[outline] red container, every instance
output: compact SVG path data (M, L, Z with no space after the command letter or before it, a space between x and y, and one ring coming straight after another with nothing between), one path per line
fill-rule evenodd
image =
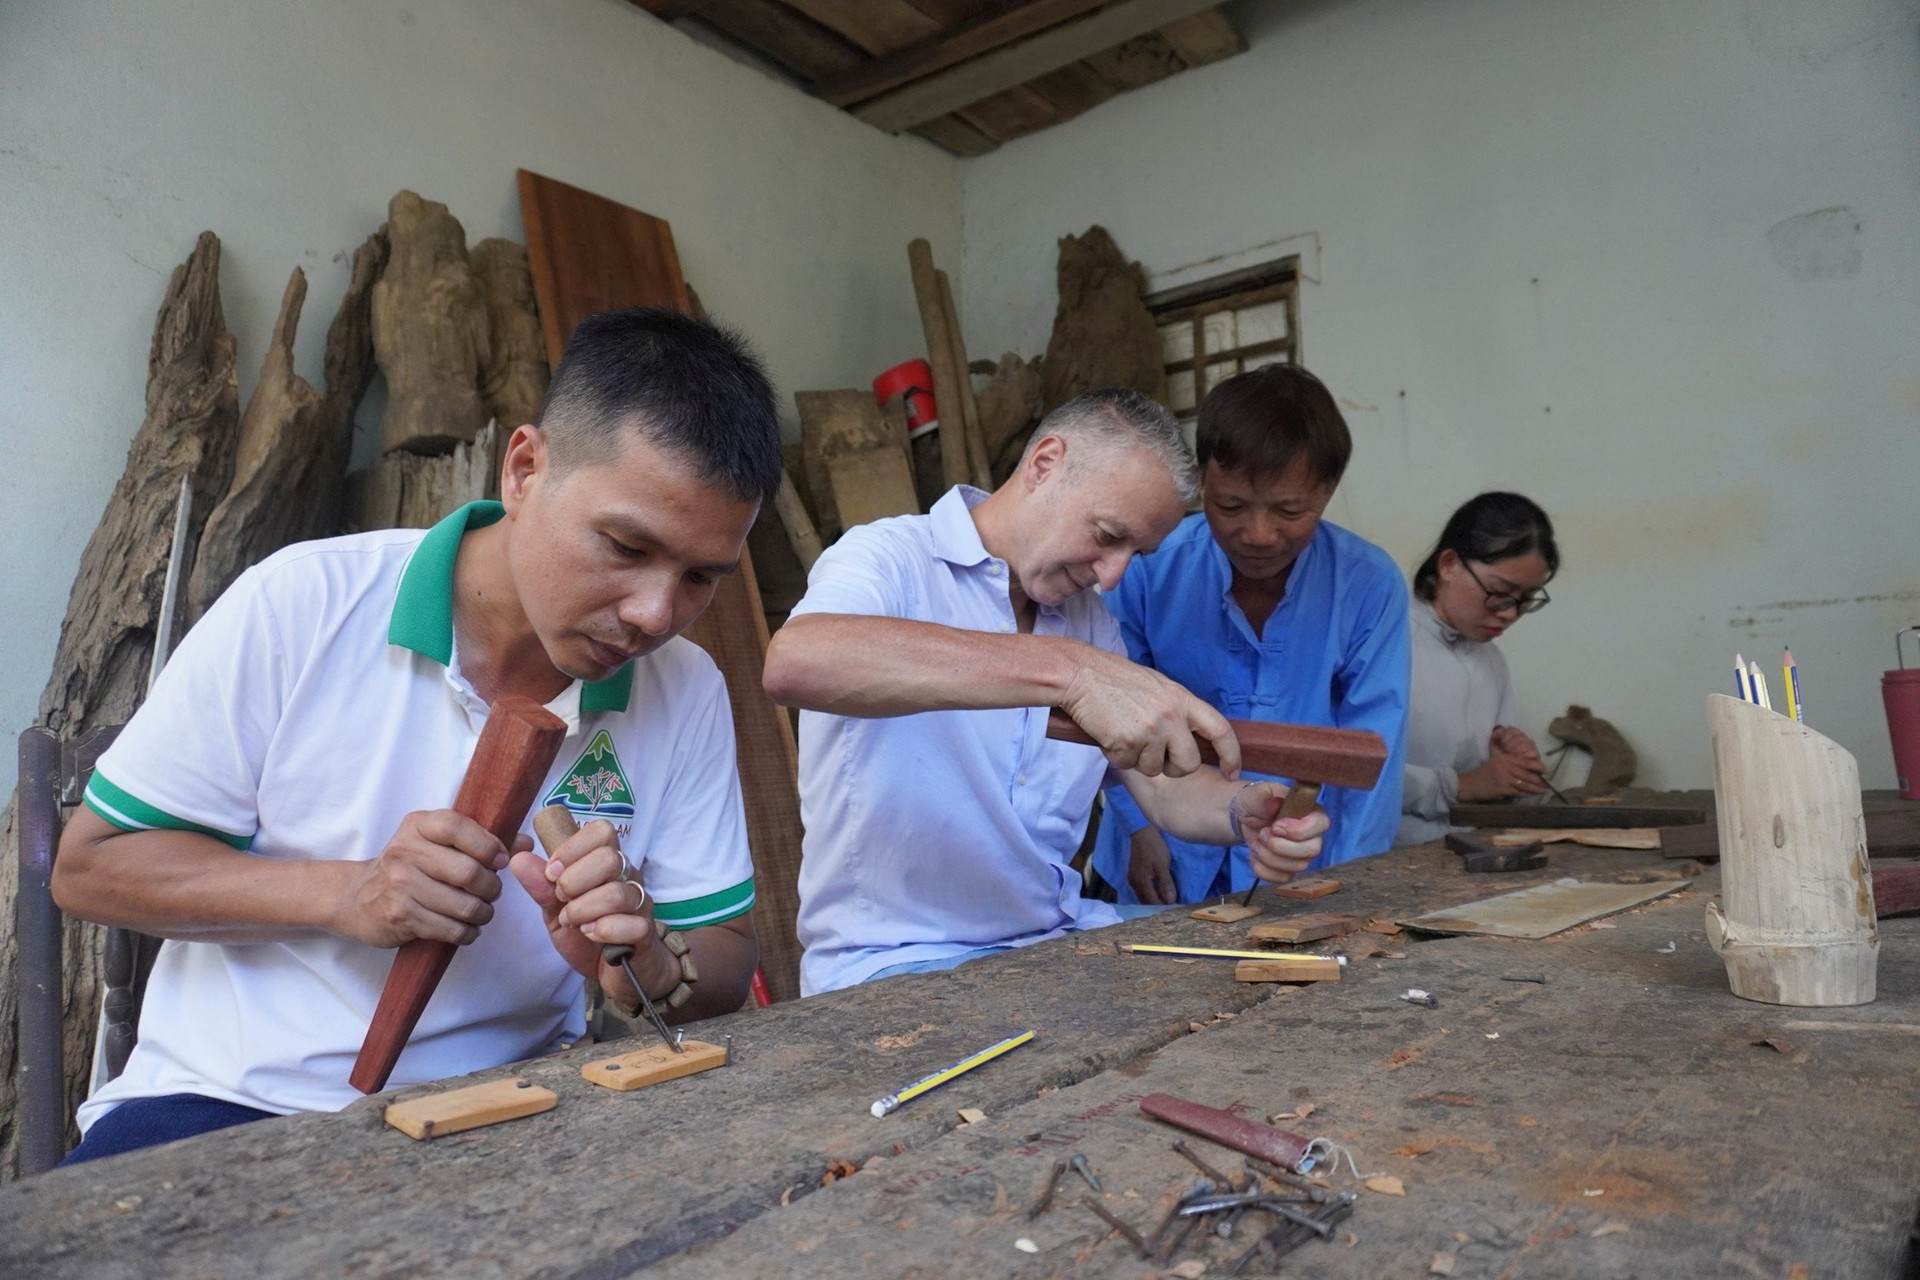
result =
M1902 665L1883 674L1883 694L1899 788L1902 798L1920 801L1920 669L1905 668L1900 645L1901 638L1910 634L1920 634L1920 627L1904 629L1896 634L1897 659Z
M883 407L896 395L903 396L908 418L910 438L916 438L938 428L937 406L933 391L933 376L929 363L923 359L915 359L897 365L885 371L872 382L872 390L876 400Z

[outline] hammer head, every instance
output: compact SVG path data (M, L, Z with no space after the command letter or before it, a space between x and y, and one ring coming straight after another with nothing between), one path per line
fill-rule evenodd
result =
M1388 747L1379 735L1366 731L1255 721L1229 720L1241 748L1243 770L1301 781L1368 791L1375 786L1387 760ZM1049 717L1048 737L1060 740L1100 745L1066 714L1055 709ZM1210 764L1219 763L1210 743L1197 737L1203 760Z
M1230 722L1240 744L1243 770L1358 790L1371 790L1377 783L1388 757L1388 747L1378 733L1304 725L1234 720Z

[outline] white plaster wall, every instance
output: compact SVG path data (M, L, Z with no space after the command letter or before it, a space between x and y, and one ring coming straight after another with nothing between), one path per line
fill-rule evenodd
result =
M669 219L687 276L715 316L744 329L767 358L789 416L792 389L859 385L918 349L918 323L903 247L912 236L929 236L941 261L959 263L958 162L917 139L893 139L697 43L622 0L174 0L166 4L8 0L0 9L0 546L5 548L0 615L0 788L13 785L12 735L34 718L75 569L140 421L150 329L169 274L206 227L223 237L223 299L238 344L244 404L289 270L304 266L311 286L296 355L301 373L318 382L325 330L346 282L346 254L383 221L387 199L404 186L448 204L470 237L521 236L514 171L525 166Z
M970 163L964 172L968 343L977 354L1043 350L1052 318L1054 238L1102 222L1163 287L1298 250L1312 279L1302 290L1304 360L1343 397L1357 454L1331 513L1413 565L1455 505L1483 488L1519 488L1555 515L1566 563L1551 605L1504 640L1530 732L1574 701L1616 721L1638 747L1647 784L1710 786L1704 696L1729 689L1735 649L1774 665L1788 643L1802 666L1811 723L1858 755L1865 786L1891 785L1892 765L1878 687L1897 627L1920 621L1920 552L1911 521L1920 463L1920 9L1910 0L1448 0L1259 0L1236 11L1252 52L1147 88Z

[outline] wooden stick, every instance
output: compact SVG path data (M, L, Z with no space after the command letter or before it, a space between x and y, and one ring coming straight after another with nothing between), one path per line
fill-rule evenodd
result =
M934 375L936 405L939 416L939 434L946 486L967 483L969 474L965 420L958 380L965 372L956 373L952 365L953 345L948 329L929 241L915 238L907 249L926 342L928 359Z
M494 703L452 807L478 823L510 848L566 735L566 723L529 698L505 697ZM384 1086L407 1041L458 947L451 943L417 938L399 948L349 1081L362 1093L379 1092Z
M963 333L953 299L949 278L945 272L936 270L935 274L950 341L951 358L957 377L957 388L963 419L969 471L975 486L990 492L994 486L978 407L973 392Z
M783 468L780 484L775 496L775 506L790 543L804 570L809 572L823 551L823 544L791 477Z

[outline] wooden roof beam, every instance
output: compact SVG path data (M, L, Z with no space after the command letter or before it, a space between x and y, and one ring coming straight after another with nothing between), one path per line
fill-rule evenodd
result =
M1108 49L1167 24L1214 6L1219 0L1118 0L1106 7L1059 24L1019 42L992 51L895 89L853 108L852 114L877 127L898 133Z
M809 87L808 92L837 106L848 107L1092 11L1108 0L1032 0L941 34L933 36L842 73L825 77Z

